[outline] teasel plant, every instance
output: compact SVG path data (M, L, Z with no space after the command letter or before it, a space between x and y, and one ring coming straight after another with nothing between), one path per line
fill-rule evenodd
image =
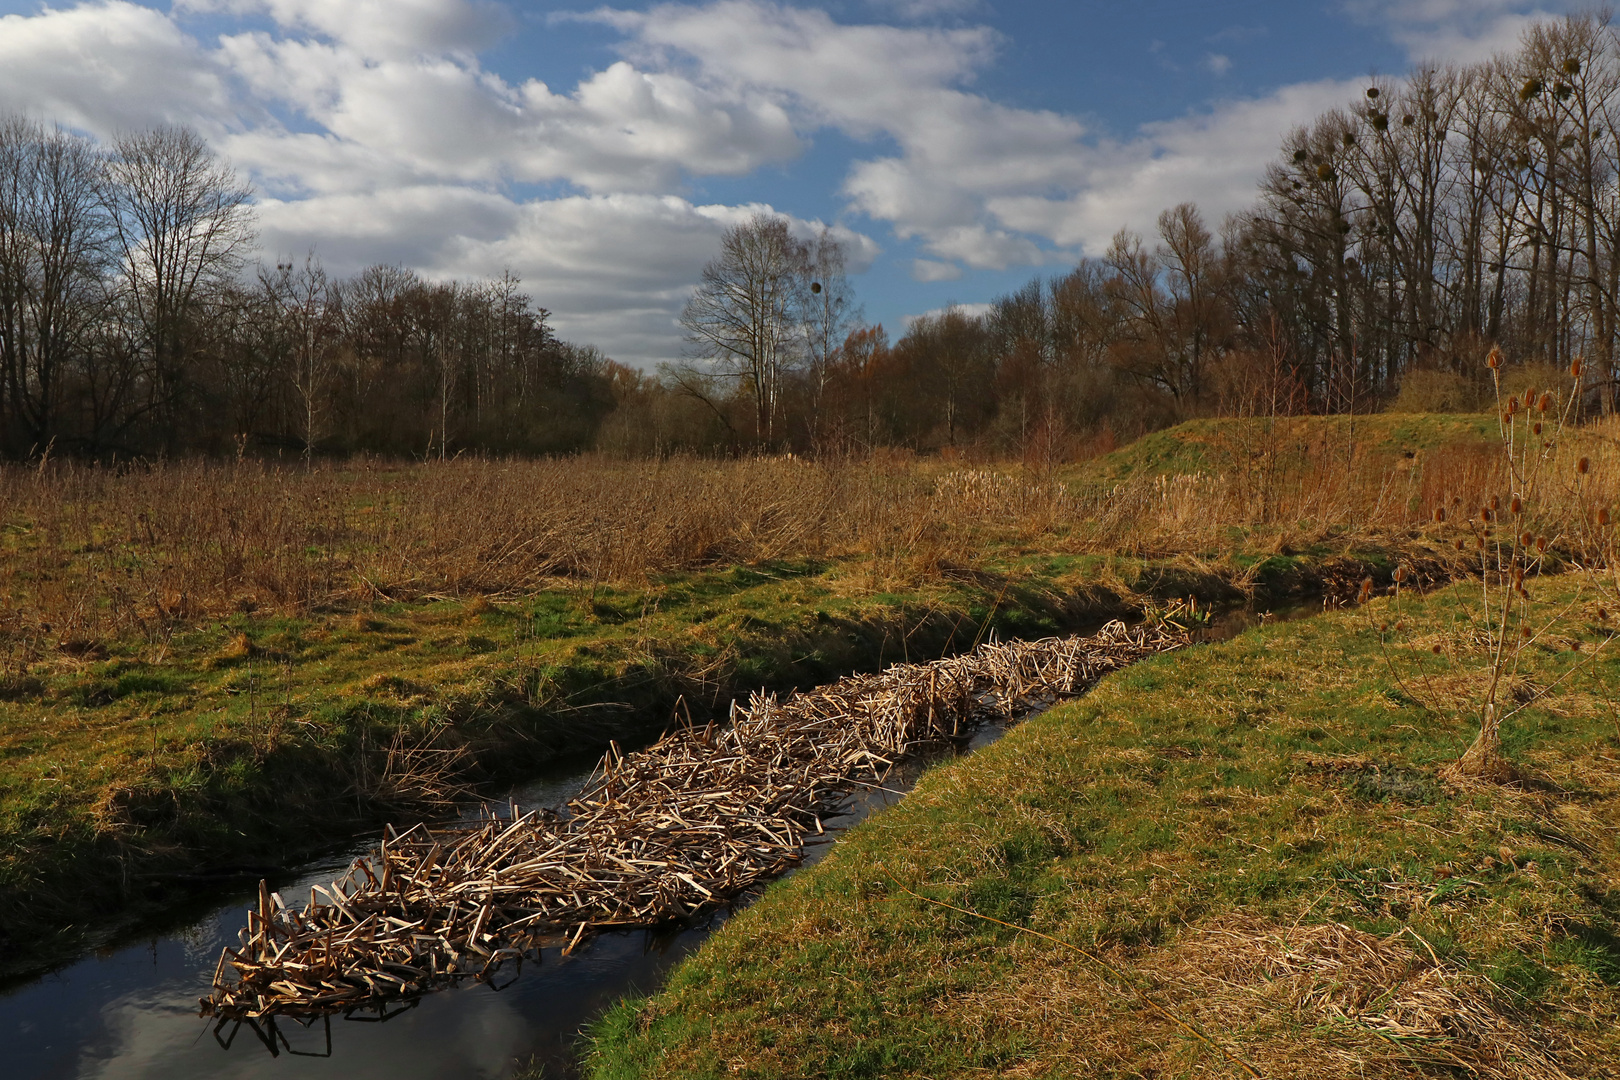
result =
M1457 776L1493 782L1511 781L1517 774L1503 751L1502 724L1589 664L1615 636L1612 630L1550 686L1531 693L1515 693L1527 651L1553 643L1555 628L1592 597L1593 590L1614 595L1617 583L1609 510L1596 507L1588 457L1572 457L1565 445L1579 418L1583 369L1580 357L1571 362L1567 387L1530 388L1519 394L1504 393L1501 349L1493 347L1487 358L1498 403L1498 444L1509 493L1484 496L1471 508L1458 497L1433 511L1434 522L1450 532L1453 545L1466 558L1477 559L1479 592L1469 635L1488 653L1478 699L1479 733L1450 771ZM1546 601L1540 578L1549 571L1566 568L1579 572L1573 596L1560 603Z
M1611 515L1591 477L1591 459L1572 452L1567 444L1578 424L1584 365L1579 357L1571 362L1568 386L1535 388L1511 395L1503 386L1503 353L1493 346L1486 359L1496 393L1498 465L1508 492L1481 494L1471 502L1456 494L1430 512L1436 531L1454 547L1457 561L1479 572L1476 599L1465 607L1462 647L1452 653L1459 660L1468 645L1483 648L1486 660L1471 707L1477 709L1478 733L1466 751L1445 772L1457 778L1509 783L1519 775L1503 751L1502 725L1589 665L1617 636L1604 602L1620 607L1620 580ZM1584 654L1549 686L1525 694L1519 679L1529 649L1545 647L1558 639L1555 631L1577 608L1594 603L1604 634L1590 650L1574 639L1569 647ZM1404 678L1389 647L1390 636L1404 631L1402 594L1417 584L1412 570L1403 564L1394 570L1393 620L1377 624L1387 666L1406 696L1423 703ZM1564 568L1578 572L1573 593L1560 601L1548 601L1542 575ZM1374 582L1367 578L1357 598L1364 604L1373 597ZM1431 645L1437 655L1448 651L1440 644Z

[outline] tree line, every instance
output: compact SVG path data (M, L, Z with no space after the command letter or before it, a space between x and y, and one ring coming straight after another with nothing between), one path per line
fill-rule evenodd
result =
M1497 344L1521 366L1565 372L1580 358L1586 395L1596 407L1614 408L1620 305L1620 45L1606 15L1579 15L1530 27L1517 50L1471 66L1421 65L1400 82L1373 78L1356 100L1288 134L1251 207L1212 229L1192 203L1165 210L1151 239L1122 229L1104 253L1055 278L1038 278L975 315L954 308L913 321L893 344L882 327L856 326L827 357L800 356L772 428L746 419L764 400L735 349L715 350L702 332L692 339L732 381L736 415L711 425L710 436L803 445L889 445L1043 457L1080 455L1191 415L1361 411L1388 406L1458 410L1484 407L1491 394L1484 354ZM659 395L714 396L683 369L642 390L644 441L681 411ZM745 266L733 237L698 292Z
M1190 202L1164 211L1149 238L1122 229L1105 252L972 311L955 306L911 321L897 339L862 318L834 235L797 235L782 218L760 215L729 229L681 315L689 358L648 373L616 364L595 349L558 341L542 308L510 277L468 283L427 281L400 267L375 267L347 280L329 280L315 259L254 267L250 192L193 132L169 127L125 136L105 147L14 117L0 121L0 453L158 453L548 453L593 448L622 453L868 450L877 447L1052 459L1084 455L1189 416L1367 410L1398 402L1412 408L1473 409L1488 401L1484 352L1497 344L1520 365L1567 371L1578 357L1592 403L1613 408L1620 311L1620 45L1603 14L1534 24L1515 51L1467 66L1421 65L1402 81L1371 79L1357 99L1288 134L1249 208L1212 227Z
M103 458L182 453L308 455L364 451L393 455L444 455L465 449L535 453L589 448L603 415L612 410L613 365L597 351L557 340L542 309L511 275L475 282L430 282L403 268L378 265L344 281L330 278L313 255L273 266L250 263L256 237L250 191L193 130L165 127L125 135L105 146L18 116L0 116L0 454L15 457L72 454Z

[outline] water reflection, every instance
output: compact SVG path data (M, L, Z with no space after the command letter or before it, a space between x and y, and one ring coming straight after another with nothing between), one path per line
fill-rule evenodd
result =
M667 971L728 916L723 910L691 926L603 934L567 958L555 947L524 963L521 977L496 988L473 982L392 1007L386 1019L365 1011L304 1024L285 1018L238 1026L197 1017L198 998L208 993L220 949L233 942L256 893L245 881L241 892L188 927L96 955L0 996L0 1035L7 1049L0 1075L35 1080L210 1080L342 1076L347 1080L437 1080L442 1077L504 1079L533 1061L545 1065L547 1077L574 1075L579 1029L623 996L656 991ZM929 763L924 758L893 771L880 788L860 789L842 816L827 821L837 829L897 800ZM288 895L303 895L312 884L328 882L369 847L360 846L304 868L295 879L271 883ZM556 805L577 792L590 768L514 791L519 806ZM825 843L807 849L804 865L818 861L831 847ZM1001 732L982 730L968 748L986 743Z

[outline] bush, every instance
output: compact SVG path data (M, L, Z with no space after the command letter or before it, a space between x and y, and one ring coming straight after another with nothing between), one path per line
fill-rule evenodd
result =
M1478 384L1462 375L1449 371L1425 369L1414 369L1406 372L1402 379L1398 396L1388 409L1392 412L1409 413L1458 413L1483 411L1491 401L1489 387Z

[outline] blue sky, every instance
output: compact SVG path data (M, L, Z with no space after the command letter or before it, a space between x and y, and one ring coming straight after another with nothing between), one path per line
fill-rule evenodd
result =
M338 274L375 262L401 262L433 277L519 274L565 335L644 367L680 354L679 307L724 229L762 208L789 216L801 230L833 226L851 251L867 316L900 333L906 317L956 302L974 305L1102 250L1119 227L1150 231L1159 209L1194 200L1213 223L1245 202L1285 130L1351 98L1369 72L1398 76L1416 59L1471 61L1513 44L1527 20L1563 11L1557 0L1263 0L1034 3L1027 0L704 0L595 6L551 0L101 0L53 5L0 0L0 105L99 136L163 121L193 124L256 185L265 258L315 251Z

